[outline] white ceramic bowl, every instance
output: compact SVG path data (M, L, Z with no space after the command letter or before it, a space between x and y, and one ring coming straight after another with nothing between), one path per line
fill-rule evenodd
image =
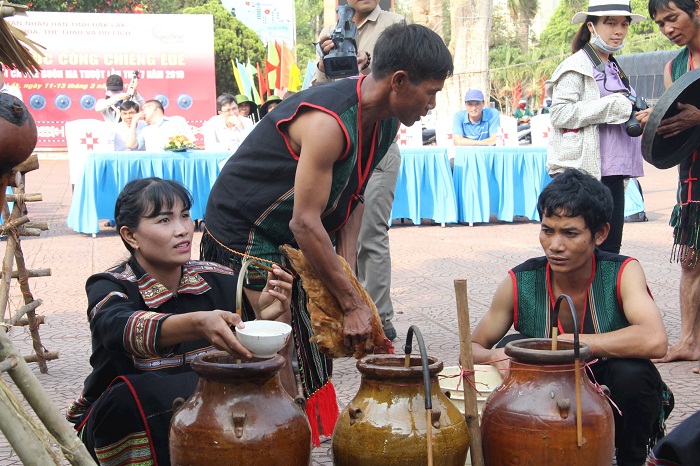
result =
M284 347L289 339L292 328L288 324L281 322L264 320L246 321L244 329L236 328L237 339L257 358L273 358L277 352Z

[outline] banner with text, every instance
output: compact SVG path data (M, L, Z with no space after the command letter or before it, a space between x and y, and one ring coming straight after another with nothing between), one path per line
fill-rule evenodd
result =
M145 100L156 98L164 104L166 116L181 115L194 127L197 138L201 139L198 128L216 112L213 22L212 15L143 15L129 14L28 12L27 17L11 17L6 20L26 33L28 37L45 47L44 56L34 55L43 68L36 76L26 77L15 71L4 70L5 83L19 87L22 92L24 101L36 121L39 134L37 148L66 148L64 122L80 119L103 119L95 110L95 101L105 97L106 79L110 74L120 74L126 87L136 71L140 72L137 91Z

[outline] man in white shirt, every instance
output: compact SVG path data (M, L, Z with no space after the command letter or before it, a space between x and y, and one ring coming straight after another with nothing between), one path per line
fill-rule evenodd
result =
M120 118L119 107L122 102L129 100L133 91L133 99L142 107L144 104L144 99L136 92L137 82L130 83L128 89L124 89L123 79L118 74L113 74L108 77L106 85L106 94L105 98L97 100L95 104L95 111L101 113L106 123L118 123Z
M138 103L131 101L124 101L119 108L121 121L114 124L114 151L127 151L131 150L126 145L126 141L131 128L132 120L138 113L140 109ZM137 140L140 133L147 125L144 121L140 120L136 122L136 134ZM136 150L144 150L143 146L137 146Z
M235 97L230 94L222 94L217 99L217 115L208 120L203 126L204 143L206 150L235 152L239 146L254 126L251 120L240 115L238 106Z
M17 87L8 84L4 82L4 74L5 68L0 66L0 93L6 93L12 95L21 100L23 100L21 90Z
M194 143L195 139L192 131L189 125L183 117L179 116L168 117L164 115L164 110L162 104L157 100L149 100L142 107L142 111L134 115L126 142L126 147L133 150L139 147L144 147L146 151L153 152L164 151L164 147L172 136L179 135L185 136L190 142ZM137 134L138 122L143 118L148 125L143 128L141 132Z

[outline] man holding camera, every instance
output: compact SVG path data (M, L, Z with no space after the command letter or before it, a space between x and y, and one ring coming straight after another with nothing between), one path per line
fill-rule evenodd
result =
M393 143L385 157L372 173L365 191L364 215L359 220L361 224L357 247L356 273L358 278L375 302L387 337L393 341L396 337L396 330L391 322L394 312L390 296L391 276L391 261L389 243L389 229L391 212L400 163L400 152L397 144ZM406 19L398 14L382 10L379 5L379 0L348 0L347 4L355 10L353 20L357 26L357 61L359 73L365 75L371 73L371 58L380 35L387 27ZM317 68L312 82L313 86L332 81L325 74L323 56L327 55L334 47L329 29L325 29L319 36L319 51L322 55L317 59ZM351 268L354 264L354 260L349 260Z
M139 107L143 107L144 99L136 92L137 84L136 79L130 83L127 89L124 88L124 83L122 77L116 73L107 77L106 88L106 94L105 98L97 100L95 104L95 111L101 113L106 123L118 123L120 119L119 105L124 101L133 99L138 103Z

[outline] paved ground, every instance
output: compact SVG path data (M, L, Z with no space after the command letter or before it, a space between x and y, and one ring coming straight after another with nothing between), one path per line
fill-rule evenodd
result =
M415 324L421 329L430 354L450 366L457 363L459 348L453 280L460 277L468 280L472 329L488 307L492 294L508 269L526 259L541 253L537 240L538 225L530 222L505 223L495 222L475 226L449 225L445 228L436 225L408 226L397 225L390 231L394 275L392 292L396 313L394 322L399 334L397 342L403 343L408 326ZM104 270L126 258L127 254L115 232L105 228L95 237L76 233L66 227L65 223L71 200L67 160L42 160L40 169L27 175L28 192L41 192L44 200L28 206L31 220L49 222L51 228L39 238L28 238L22 241L29 268L51 267L52 276L30 280L33 294L45 302L38 310L49 319L41 328L41 336L46 349L60 352L60 359L49 362L49 374L40 374L34 364L35 372L58 409L63 410L78 393L89 370L90 339L85 314L84 283L90 274ZM675 193L676 170L659 171L647 165L647 176L642 180L649 223L626 223L622 253L639 258L646 271L650 287L662 311L671 342L677 341L680 326L678 290L680 271L678 265L669 263L671 231L667 224ZM699 408L698 376L691 373L693 362L658 365L662 375L676 395L676 408L668 421L671 428ZM336 361L334 380L341 406L350 401L359 387L359 376L352 358ZM4 437L0 436L0 466L20 464ZM30 338L24 330L16 328L11 331L13 341L26 355L31 349ZM314 451L314 465L332 465L328 450L331 444L327 443ZM10 305L13 310L19 308L21 299L15 288Z

